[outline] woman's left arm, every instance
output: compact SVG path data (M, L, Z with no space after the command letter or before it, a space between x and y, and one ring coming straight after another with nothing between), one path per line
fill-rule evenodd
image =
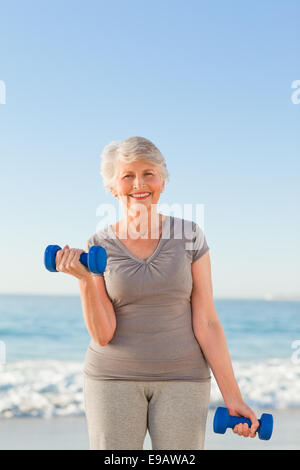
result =
M214 306L211 273L211 266L209 252L206 252L203 256L191 264L193 283L193 287L191 297L193 332L206 358L213 373L230 415L248 417L252 423L250 430L247 424L235 425L234 432L245 437L255 437L255 432L259 423L254 413L244 402L234 374L224 331Z

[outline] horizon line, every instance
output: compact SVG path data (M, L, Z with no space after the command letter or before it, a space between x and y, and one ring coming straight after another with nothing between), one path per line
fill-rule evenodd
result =
M257 300L269 302L276 301L291 301L300 302L300 295L291 296L277 295L271 296L266 296L251 297L239 296L213 296L214 300L246 300L253 301ZM0 292L0 296L16 296L49 297L79 297L80 299L80 294L72 293L45 293L11 292Z

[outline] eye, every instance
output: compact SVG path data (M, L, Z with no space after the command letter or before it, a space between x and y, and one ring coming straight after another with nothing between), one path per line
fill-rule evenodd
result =
M151 175L152 177L153 173L148 172L144 174L149 175ZM130 177L134 175L125 175L124 178Z

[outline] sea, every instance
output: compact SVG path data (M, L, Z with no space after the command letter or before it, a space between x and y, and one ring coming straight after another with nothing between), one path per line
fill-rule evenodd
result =
M83 397L83 366L86 352L90 339L83 317L80 296L12 295L3 293L0 297L0 418L24 418L28 417L51 418L70 416L84 416ZM228 299L214 299L215 307L224 329L235 375L245 402L251 407L267 410L280 409L300 408L300 301ZM212 373L212 382L210 408L224 405L223 399Z

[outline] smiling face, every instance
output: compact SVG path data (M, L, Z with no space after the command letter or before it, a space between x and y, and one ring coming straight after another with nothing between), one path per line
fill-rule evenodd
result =
M150 208L151 208L151 204L157 204L164 187L164 182L162 179L157 166L145 160L142 160L128 163L120 161L118 165L118 169L114 188L110 188L113 195L121 199L126 208L130 208L137 204L143 204ZM142 198L133 197L138 193L151 193Z

